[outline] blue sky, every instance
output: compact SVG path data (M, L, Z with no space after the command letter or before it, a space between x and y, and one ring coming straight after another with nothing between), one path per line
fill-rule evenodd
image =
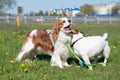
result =
M17 7L20 6L24 7L24 13L28 13L32 11L37 12L41 10L45 11L50 10L64 8L70 7L68 8L73 7L79 7L87 3L93 5L94 4L109 3L120 2L120 0L16 0L17 2L17 6L13 9L7 11L7 12L12 13L16 13L17 11Z

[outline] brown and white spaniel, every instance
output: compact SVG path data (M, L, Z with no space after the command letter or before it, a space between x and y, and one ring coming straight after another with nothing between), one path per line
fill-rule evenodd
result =
M45 51L52 56L51 59L51 65L53 66L57 66L61 68L63 68L65 66L69 66L68 62L67 64L68 52L69 52L67 47L66 44L66 43L71 41L71 35L72 37L71 33L72 29L71 21L66 18L61 18L58 20L56 20L52 30L48 30L36 29L27 34L26 38L21 50L16 59L16 61L20 61L22 60L29 61L27 60L32 61L33 57L36 55L36 51L44 50Z

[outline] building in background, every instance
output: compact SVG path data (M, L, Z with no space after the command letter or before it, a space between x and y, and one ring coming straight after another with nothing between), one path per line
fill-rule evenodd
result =
M74 17L76 16L76 14L80 13L80 9L76 7L73 7L71 8L58 9L55 9L50 12L51 14L51 15L55 13L59 16L63 16Z
M52 10L53 15L55 13L58 15L62 16L63 14L63 9L56 9Z
M72 12L72 17L75 17L77 13L78 15L80 13L80 9L76 7L72 7L74 8L71 8Z
M101 15L120 15L120 2L116 3L106 4L99 4L93 5L93 9L95 10L96 14Z

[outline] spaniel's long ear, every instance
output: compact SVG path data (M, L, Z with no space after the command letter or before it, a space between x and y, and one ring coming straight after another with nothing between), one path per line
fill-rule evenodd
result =
M61 20L56 20L53 27L52 32L52 38L54 42L55 42L57 38L60 31L60 29L62 25L61 24Z

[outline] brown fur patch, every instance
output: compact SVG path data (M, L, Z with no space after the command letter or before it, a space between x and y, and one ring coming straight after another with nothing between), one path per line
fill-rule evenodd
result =
M40 48L46 51L50 51L53 52L54 51L54 47L53 46L49 36L47 32L45 31L47 30L42 30L38 29L36 34L38 35L33 35L33 36L32 40L35 45L35 48Z

